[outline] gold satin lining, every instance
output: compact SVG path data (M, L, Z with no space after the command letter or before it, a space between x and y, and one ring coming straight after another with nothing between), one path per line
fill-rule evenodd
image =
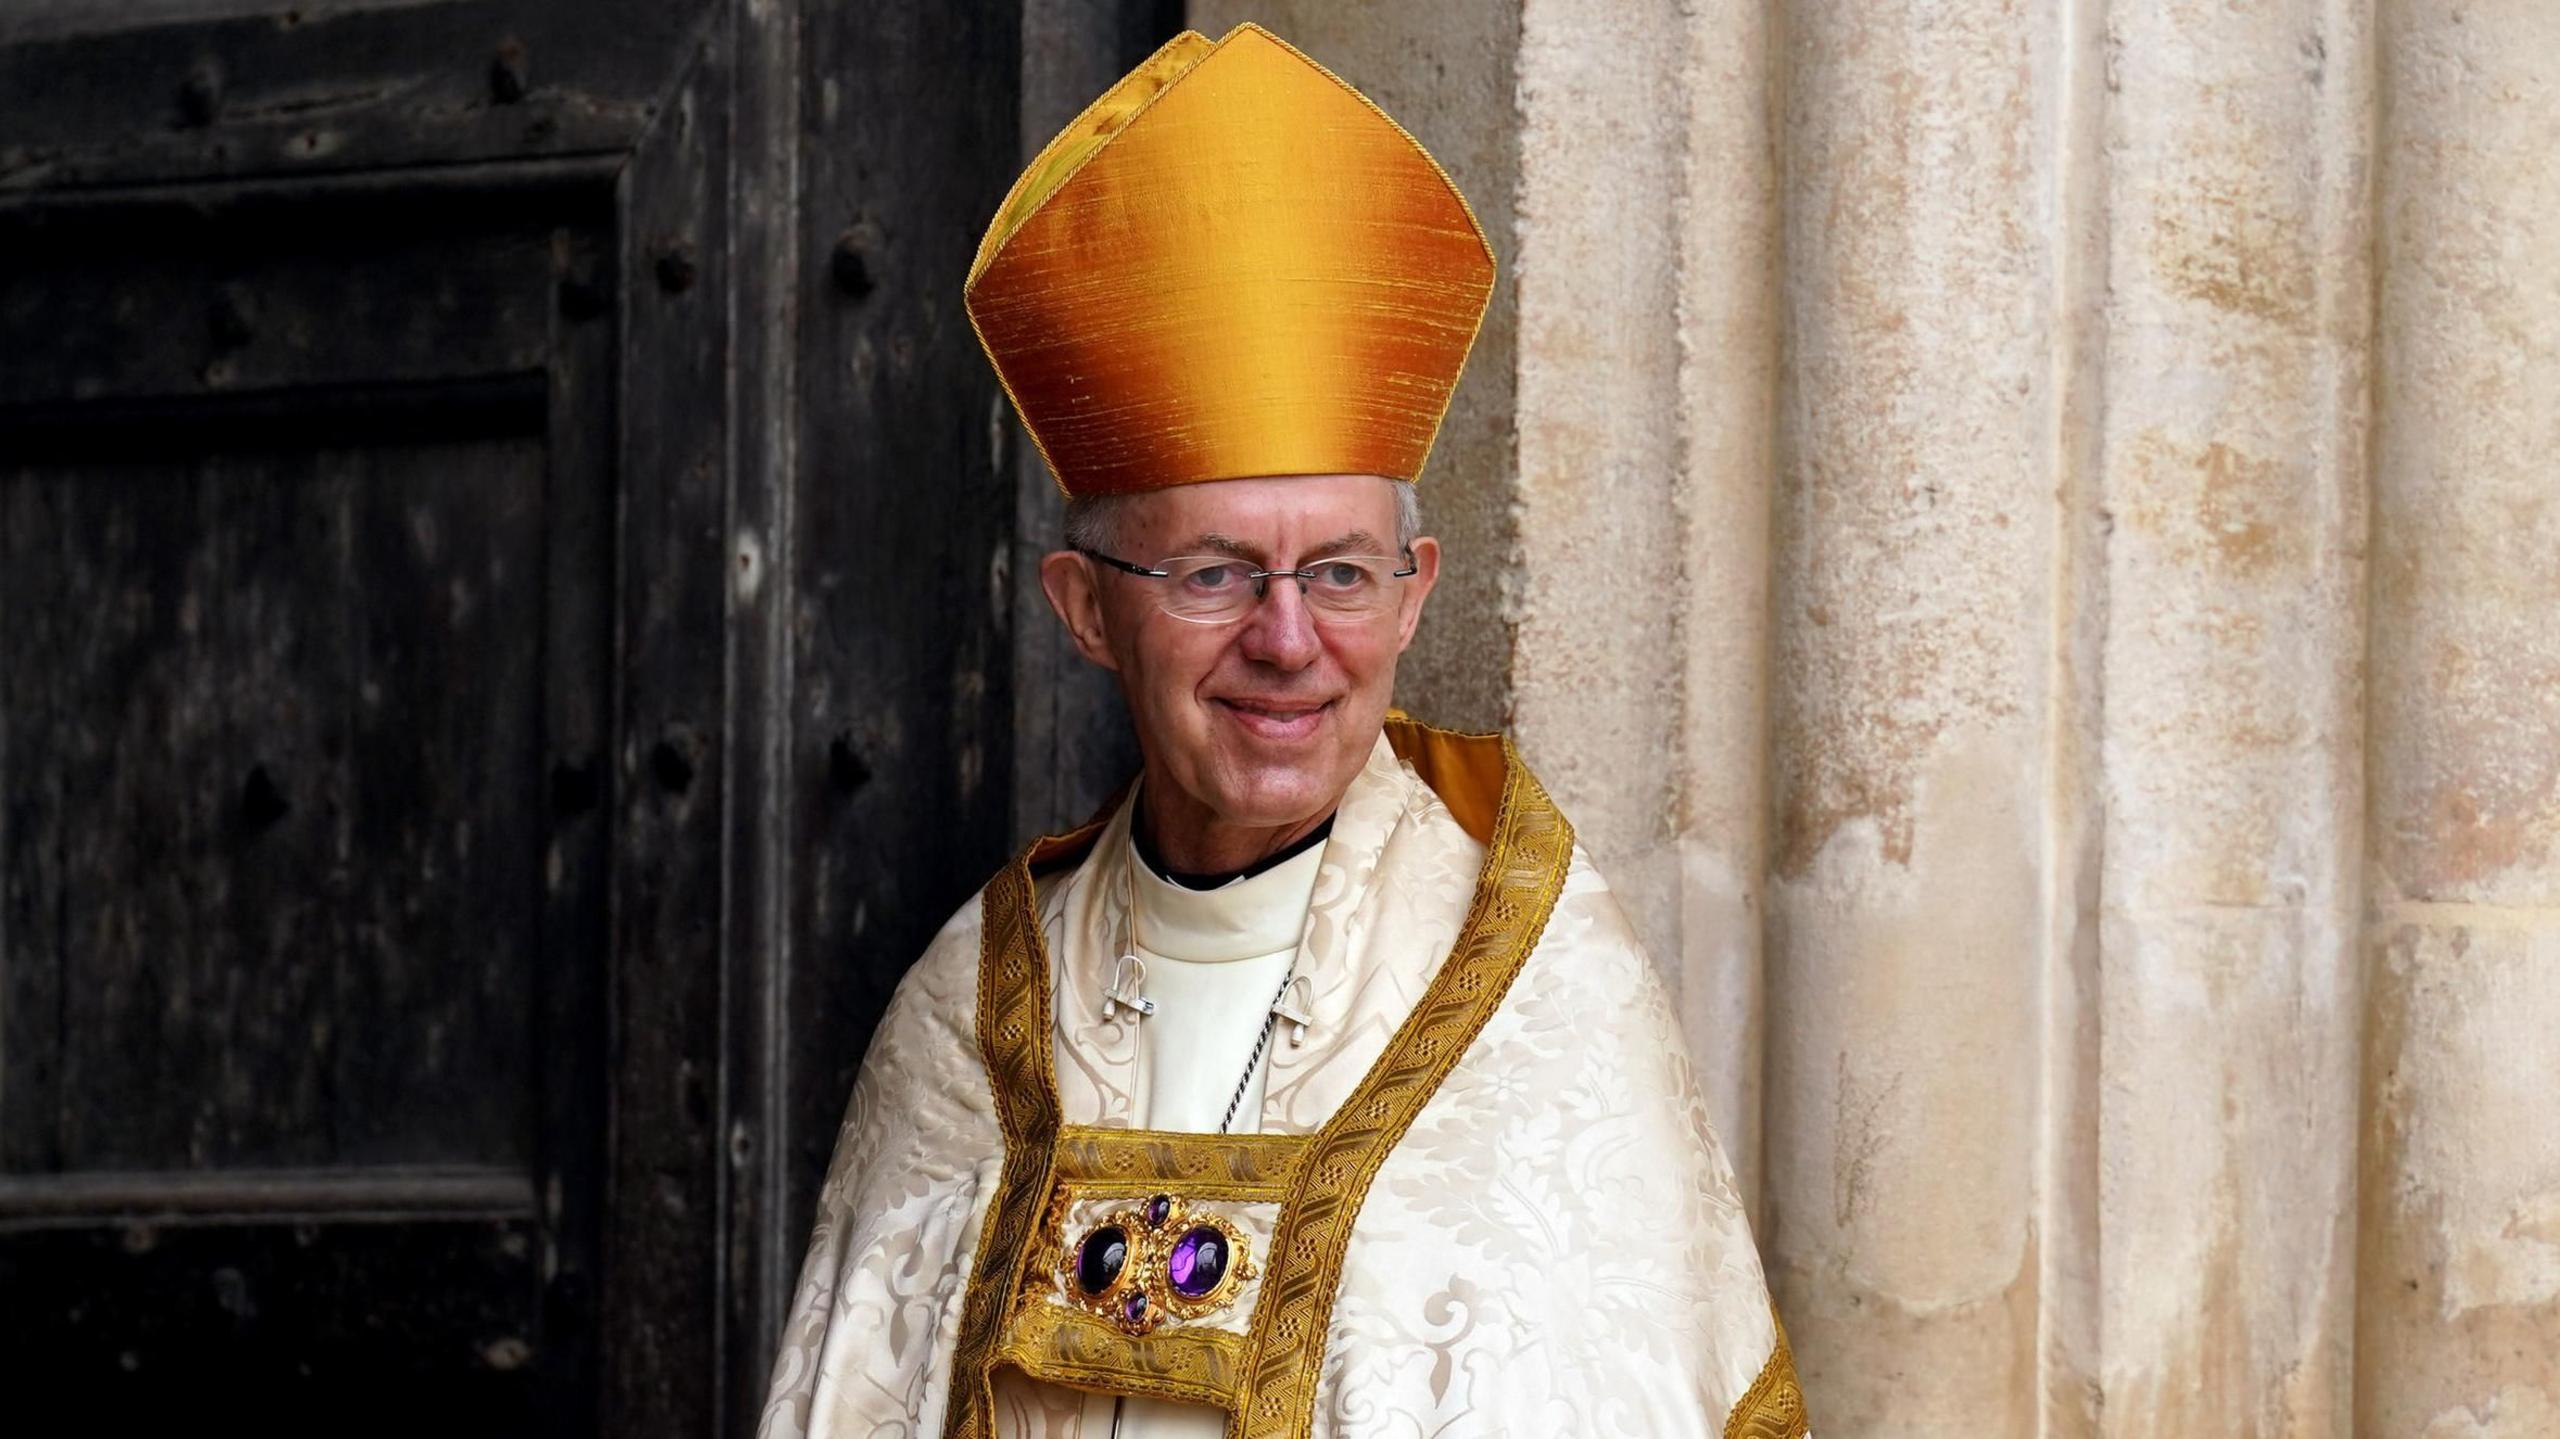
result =
M965 293L970 320L1034 442L1069 495L1118 493L1197 481L1288 474L1367 473L1411 481L1422 469L1492 292L1494 256L1477 220L1442 168L1397 124L1350 86L1258 26L1244 24L1213 44L1193 33L1177 38L1112 88L1032 162L982 240Z
M1433 790L1463 829L1479 843L1490 843L1510 761L1507 742L1497 734L1469 734L1433 728L1418 722L1400 710L1389 711L1384 733L1398 758L1411 764L1420 778Z
M1570 865L1573 830L1504 740L1434 731L1399 717L1409 739L1438 753L1468 757L1448 773L1479 778L1484 743L1502 762L1502 783L1467 921L1429 987L1352 1094L1316 1134L1223 1136L1060 1126L1055 1088L1049 970L1030 874L1090 847L1101 823L1032 846L989 885L984 899L978 1034L1007 1144L999 1190L990 1205L957 1338L947 1436L993 1439L993 1379L998 1365L1070 1387L1174 1399L1228 1410L1228 1439L1305 1439L1312 1427L1328 1325L1355 1219L1379 1168L1494 1012L1543 932ZM1185 1326L1138 1337L1045 1299L1042 1291L1064 1252L1063 1204L1082 1195L1162 1191L1281 1202L1247 1336ZM1036 1095L1007 1095L1015 1084L1041 1086Z

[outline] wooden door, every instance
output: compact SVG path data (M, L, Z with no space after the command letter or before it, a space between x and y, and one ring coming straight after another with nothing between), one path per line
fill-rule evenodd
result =
M87 1430L243 1416L267 1433L748 1434L851 1075L898 974L1009 847L1016 512L1002 401L960 307L970 248L1018 166L1020 6L897 0L862 6L698 0L25 0L0 8L0 1387L18 1412L78 1412Z
M529 1432L575 1414L591 1353L600 1168L603 720L610 710L609 324L560 305L560 261L594 260L609 216L600 193L314 187L288 195L109 205L11 217L9 298L0 308L0 788L9 805L1 865L0 1054L0 1347L30 1384L147 1413L224 1394L319 1415L379 1404L478 1432Z
M80 34L17 36L0 49L9 125L0 159L0 953L0 1370L20 1403L108 1429L236 1413L269 1432L703 1432L713 1325L634 1375L614 1323L658 1294L644 1276L716 1250L714 1202L631 1243L614 1207L718 1192L713 1119L657 1123L701 1097L679 1034L615 1043L615 1005L679 1006L660 970L616 964L615 881L634 861L616 837L633 798L617 763L621 522L630 503L667 505L660 475L630 476L618 394L689 378L684 345L631 350L625 269L645 271L652 299L677 298L688 250L629 256L632 160L699 50L688 24L640 8L462 4L209 20L92 15ZM650 436L718 427L716 412L654 416ZM615 1122L652 1128L640 1145L615 1143Z

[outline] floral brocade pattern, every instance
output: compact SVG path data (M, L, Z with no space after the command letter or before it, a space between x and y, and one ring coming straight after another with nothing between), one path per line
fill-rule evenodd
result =
M1774 1353L1777 1335L1755 1246L1704 1114L1667 997L1598 875L1578 852L1542 942L1499 1011L1377 1176L1345 1260L1314 1433L1330 1437L1375 1434L1719 1435Z
M1739 1203L1708 1127L1667 997L1600 877L1574 849L1543 931L1505 996L1379 1163L1344 1233L1305 1416L1310 1439L1603 1435L1805 1439L1804 1408ZM980 999L964 976L981 957L981 911L973 903L910 974L863 1070L787 1327L763 1431L777 1439L944 1433L966 1289L1004 1167L1006 1140L977 1051ZM1259 1190L1325 1127L1380 1060L1466 926L1487 852L1383 744L1346 796L1318 883L1304 962L1319 973L1319 1020L1304 1049L1277 1054L1245 1189ZM1080 866L1038 886L1055 1003L1059 1178L1130 1196L1163 1172L1231 1162L1126 1126L1138 1075L1133 1036L1105 1033L1093 1006L1110 944L1100 876L1124 857L1117 815ZM1004 1439L1105 1439L1111 1406L998 1366L990 1428ZM1112 1389L1111 1371L1137 1356L1095 1350L1086 1387ZM1095 1320L1071 1339L1099 1343L1111 1329ZM1255 1313L1279 1315L1267 1290Z
M1381 1167L1476 1038L1514 981L1549 919L1573 852L1572 829L1523 767L1510 765L1494 831L1459 937L1431 984L1367 1075L1314 1138L1276 1237L1265 1299L1255 1312L1252 1387L1230 1433L1238 1439L1305 1439L1313 1427L1331 1316L1356 1218Z

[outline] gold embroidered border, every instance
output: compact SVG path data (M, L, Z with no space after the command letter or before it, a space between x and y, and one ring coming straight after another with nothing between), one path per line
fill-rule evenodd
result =
M1735 1405L1724 1427L1724 1439L1805 1439L1809 1432L1809 1419L1792 1362L1791 1348L1773 1305L1772 1314L1775 1348L1751 1386Z
M1063 1305L1035 1301L1019 1307L993 1357L1040 1379L1103 1393L1135 1393L1222 1409L1231 1402L1244 1367L1246 1335L1205 1328L1184 1328L1179 1342L1167 1342L1167 1336L1133 1337L1098 1317Z
M1041 840L1019 856L989 884L984 896L976 1020L979 1043L1006 1147L999 1183L983 1224L953 1356L953 1380L944 1432L951 1439L995 1439L992 1360L1007 1307L1019 1286L1022 1267L1039 1224L1060 1119L1050 1040L1049 964L1037 912L1031 869L1089 845L1101 827L1098 821L1066 836Z
M1504 740L1502 746L1505 776L1488 850L1465 925L1431 985L1359 1086L1314 1138L1298 1168L1271 1247L1263 1290L1252 1318L1247 1387L1229 1420L1228 1439L1306 1439L1311 1430L1329 1321L1354 1220L1380 1166L1498 1006L1542 932L1563 884L1572 851L1573 830Z
M1301 1134L1212 1135L1069 1125L1059 1133L1054 1179L1077 1183L1084 1191L1097 1194L1180 1189L1186 1196L1281 1200L1311 1137Z

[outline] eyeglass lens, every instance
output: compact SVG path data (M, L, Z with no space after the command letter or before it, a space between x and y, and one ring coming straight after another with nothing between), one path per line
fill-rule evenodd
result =
M1296 580L1311 611L1328 618L1372 618L1392 607L1396 594L1392 581L1401 567L1398 561L1376 556L1338 556L1309 563L1296 571L1264 572L1243 561L1226 557L1182 557L1164 561L1157 567L1167 571L1161 603L1168 612L1185 619L1216 621L1242 617L1258 604L1274 581Z

